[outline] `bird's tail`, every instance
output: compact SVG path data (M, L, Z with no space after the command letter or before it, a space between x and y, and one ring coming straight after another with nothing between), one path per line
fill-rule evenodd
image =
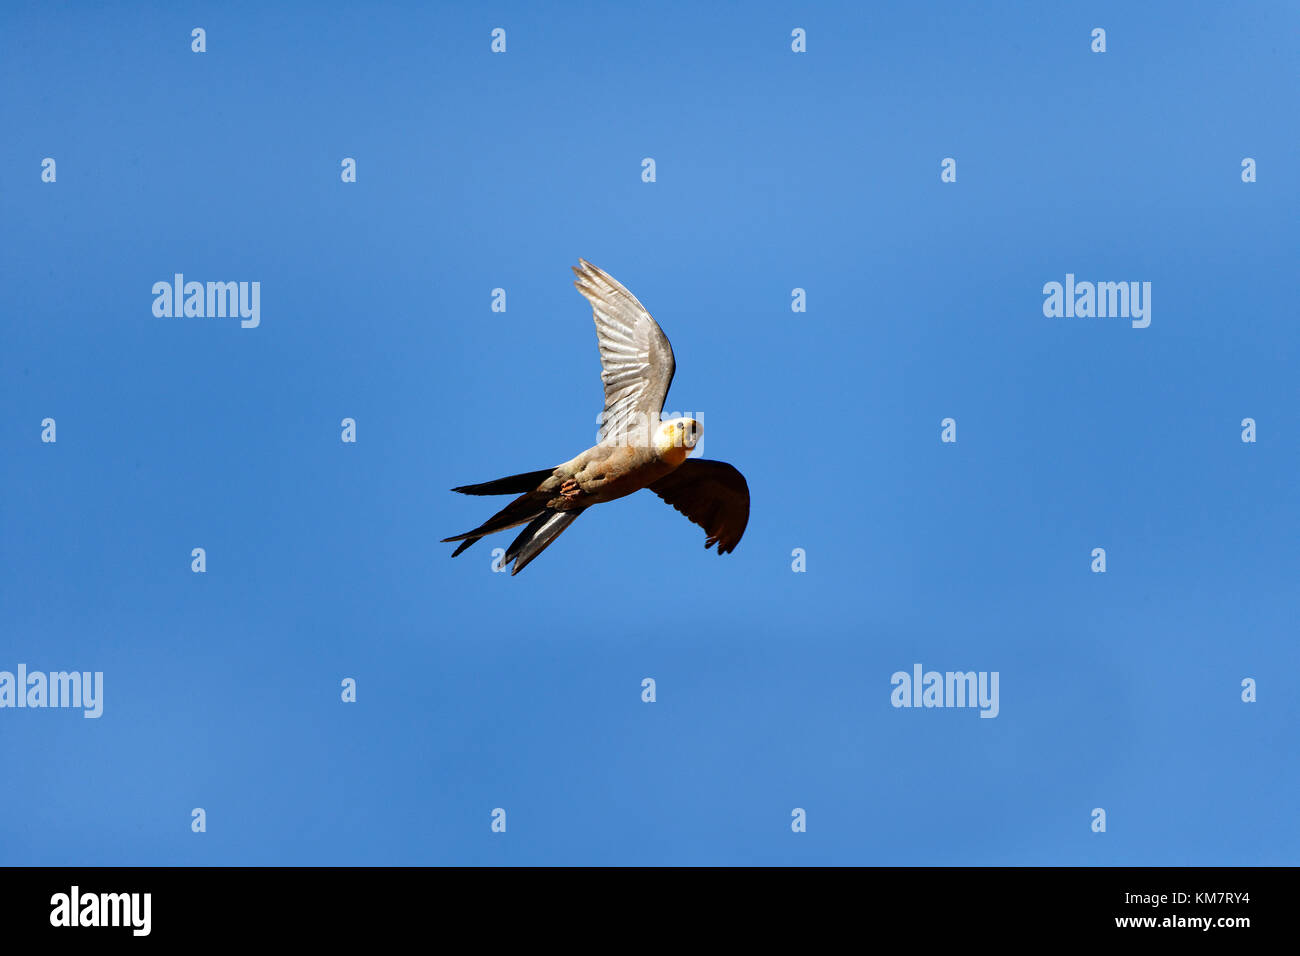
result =
M554 472L554 468L511 476L480 484L457 487L453 491L476 495L519 493L519 497L472 531L444 539L445 543L460 542L451 556L456 557L486 535L527 524L509 548L502 565L517 560L511 574L517 573L550 544L580 514L582 509L562 511L548 509L546 503L552 495L538 489Z
M510 476L483 483L456 487L451 490L463 494L484 496L486 495L523 494L534 490L554 473L554 469L547 469Z
M583 509L563 511L552 510L545 507L545 496L530 493L521 496L473 531L444 539L444 543L461 542L451 556L455 557L486 535L527 523L527 527L516 537L502 560L502 566L516 560L512 575L516 574L537 556L575 520Z
M453 557L461 553L483 536L518 526L532 520L546 512L545 502L546 496L531 490L513 501L478 527L469 532L443 539L443 543L461 542L460 546L453 552Z
M458 487L451 490L464 494L477 495L517 494L521 496L472 531L445 539L444 543L461 541L452 556L457 556L485 535L508 529L532 520L545 510L546 495L538 493L538 487L555 472L553 468L506 477L483 483Z
M553 542L582 512L583 508L565 511L544 511L532 520L516 538L504 555L501 563L502 567L514 560L514 566L511 571L512 576L518 573Z

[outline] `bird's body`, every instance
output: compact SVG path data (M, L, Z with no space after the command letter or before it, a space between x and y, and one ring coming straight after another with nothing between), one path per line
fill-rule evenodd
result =
M687 448L679 446L666 455L657 448L631 445L607 444L593 446L571 460L557 467L541 490L557 492L557 496L548 501L548 507L563 510L612 501L638 491L671 472L685 460Z
M598 443L560 466L452 490L469 495L518 494L516 499L474 531L443 540L460 543L454 557L485 535L527 524L503 557L502 566L515 561L511 574L518 573L587 508L649 488L707 531L706 548L717 542L719 554L732 550L742 535L748 518L749 496L744 477L729 464L688 457L701 432L700 424L689 417L658 421L676 367L671 347L657 324L630 293L604 272L580 259L575 285L592 303L601 355L606 401Z

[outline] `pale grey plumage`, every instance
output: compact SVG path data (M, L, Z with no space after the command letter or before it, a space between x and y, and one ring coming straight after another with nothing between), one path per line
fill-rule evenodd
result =
M669 341L651 315L629 291L605 272L581 258L574 269L576 287L592 306L602 367L605 401L598 441L630 441L635 444L648 443L647 430L657 426L675 370L675 360Z

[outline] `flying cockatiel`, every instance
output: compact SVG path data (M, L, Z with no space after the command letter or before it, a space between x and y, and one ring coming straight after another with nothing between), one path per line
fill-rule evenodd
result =
M520 495L475 530L443 540L459 543L453 558L486 535L526 524L504 555L502 566L514 562L511 574L517 574L546 548L591 505L612 501L646 487L706 531L705 548L716 545L719 555L734 550L747 525L750 504L747 483L737 468L723 462L687 457L703 433L699 422L686 417L659 421L676 367L669 341L651 315L629 291L605 272L580 258L574 286L592 305L602 366L605 403L596 445L556 467L451 489L467 495Z

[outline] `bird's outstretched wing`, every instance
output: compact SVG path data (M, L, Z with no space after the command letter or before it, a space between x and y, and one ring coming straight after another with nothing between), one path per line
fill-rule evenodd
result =
M574 268L576 289L592 304L602 368L605 402L598 442L648 444L659 419L675 370L675 361L669 341L651 315L628 290L602 270L580 258L580 265Z
M745 531L749 515L750 497L746 480L737 469L726 463L704 459L688 459L671 473L649 485L649 489L706 531L706 549L716 543L719 555L733 551Z

